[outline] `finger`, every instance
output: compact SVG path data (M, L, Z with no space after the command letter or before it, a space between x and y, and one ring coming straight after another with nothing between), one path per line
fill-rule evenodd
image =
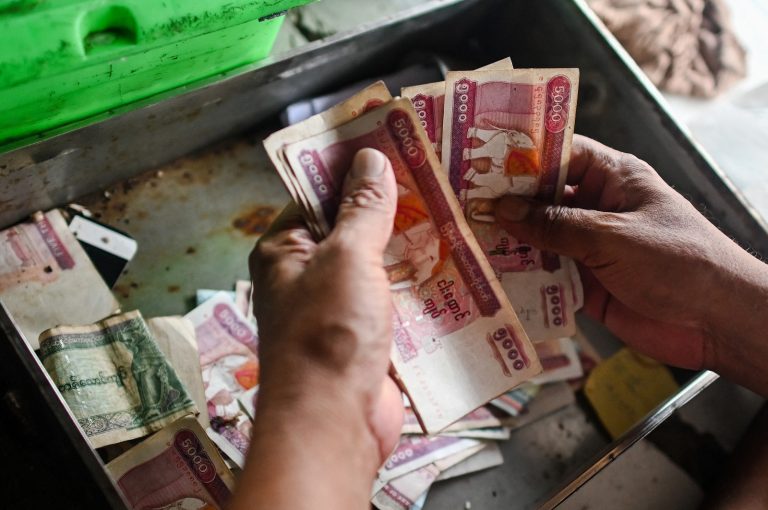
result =
M705 343L701 332L695 329L651 319L631 309L612 296L608 295L602 318L598 318L608 329L636 351L651 357L663 363L693 370L704 368L705 356L703 349Z
M254 282L255 301L260 302L262 297L268 297L273 290L281 288L301 274L316 250L317 246L308 230L300 209L295 203L290 203L275 220L264 235L260 238L250 256L249 263L251 275Z
M520 241L529 243L542 250L551 251L574 258L590 267L590 257L596 253L602 237L617 230L616 223L622 221L619 215L563 206L549 205L527 199L505 195L496 204L496 220L507 232Z
M620 157L621 153L593 139L580 135L574 135L567 179L567 184L572 185L579 185L588 177L594 180L604 180L607 172L610 172L615 165L615 161Z
M563 205L572 207L574 206L574 202L578 192L578 187L574 186L566 185L564 189L562 198L560 203Z
M373 414L370 421L375 437L379 438L379 449L381 464L389 457L394 449L401 434L404 410L402 394L394 381L388 375L383 381L378 398L378 403L373 408Z
M397 189L393 170L390 162L384 154L374 149L363 149L357 153L345 181L342 193L342 199L334 230L329 238L329 243L339 242L356 249L364 250L372 254L381 255L389 240L392 232L397 201Z
M622 211L633 210L639 203L648 199L648 192L659 188L660 183L664 188L663 182L655 171L648 164L634 156L608 147L594 140L581 136L575 136L567 183L578 188L573 196L569 198L568 205L581 208L608 211Z
M585 302L583 310L586 315L605 325L608 329L635 350L664 363L690 369L701 369L704 364L703 340L700 333L696 330L651 319L631 309L611 295L589 269L579 268L584 288Z

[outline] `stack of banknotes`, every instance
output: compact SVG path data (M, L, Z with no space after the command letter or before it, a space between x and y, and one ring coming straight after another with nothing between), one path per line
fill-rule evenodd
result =
M571 260L534 249L523 239L514 239L494 220L496 198L510 193L557 204L564 193L575 115L579 71L572 69L514 69L509 58L477 71L449 72L445 82L402 89L402 98L394 98L380 82L325 112L276 133L264 140L265 148L296 203L304 210L310 231L320 240L333 229L343 179L357 150L369 146L384 152L393 164L399 192L394 230L384 257L394 303L392 373L403 392L406 417L399 445L380 471L371 492L372 502L378 509L420 509L432 484L503 463L499 445L518 429L573 402L580 380L599 358L576 329L574 314L583 301L580 278ZM259 379L258 330L252 311L251 282L237 282L234 290L199 290L197 307L183 317L145 318L139 310L124 313L69 229L61 212L54 210L0 233L0 293L73 414L133 508L223 508L234 487L235 473L244 466L257 405Z
M295 202L303 209L309 226L317 239L327 236L333 228L344 178L358 149L370 146L383 152L392 163L398 187L398 201L393 233L384 254L394 305L394 347L391 358L394 373L425 433L436 433L483 404L539 374L541 366L532 343L575 335L575 312L584 300L579 276L572 261L537 249L510 236L495 220L494 207L498 198L510 193L556 204L564 192L574 126L578 81L578 69L514 69L508 59L478 71L450 72L445 82L403 89L403 98L393 98L381 81L325 112L273 134L263 144Z

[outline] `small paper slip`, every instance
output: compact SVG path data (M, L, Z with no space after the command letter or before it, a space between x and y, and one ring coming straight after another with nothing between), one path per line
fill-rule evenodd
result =
M678 386L667 367L656 361L623 347L618 353L601 363L592 371L585 385L585 392L588 399L613 439L618 438L648 413L677 391Z

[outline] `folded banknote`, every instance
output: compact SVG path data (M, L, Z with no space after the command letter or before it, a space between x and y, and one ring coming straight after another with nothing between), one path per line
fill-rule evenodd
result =
M131 510L150 509L208 509L223 510L234 489L235 480L215 447L196 420L189 416L175 422L137 446L111 462L105 467L122 492Z
M35 213L30 220L0 232L0 297L32 349L39 348L38 338L43 331L62 324L89 324L115 313L120 308L118 303L80 244L70 231L60 210Z
M188 414L197 414L197 407L176 372L158 346L140 312L134 311L105 319L95 324L83 326L60 326L44 332L40 338L40 360L95 449L96 448L144 436L156 431Z

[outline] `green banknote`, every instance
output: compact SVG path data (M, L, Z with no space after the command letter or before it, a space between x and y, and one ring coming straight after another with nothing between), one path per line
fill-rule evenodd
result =
M92 325L58 327L45 332L40 337L40 359L95 448L140 437L162 429L166 425L187 414L197 413L197 409L186 389L153 338L140 312L136 311L111 317Z

